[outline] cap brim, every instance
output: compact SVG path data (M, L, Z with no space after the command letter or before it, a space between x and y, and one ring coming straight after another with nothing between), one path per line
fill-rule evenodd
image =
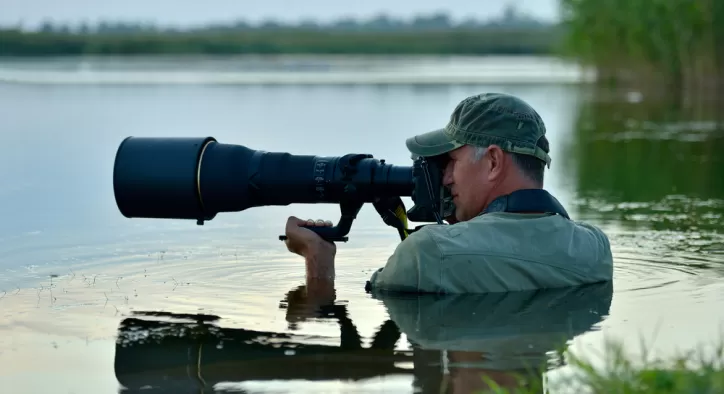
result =
M406 140L406 145L409 151L415 156L429 157L444 154L463 146L464 144L450 138L444 133L444 129L439 129L412 137L411 137Z

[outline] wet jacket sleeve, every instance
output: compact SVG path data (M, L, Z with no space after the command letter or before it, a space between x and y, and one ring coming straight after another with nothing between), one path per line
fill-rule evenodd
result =
M405 292L439 292L441 262L443 257L439 246L428 231L421 230L412 234L398 245L394 252L388 259L386 265L373 273L368 283L368 287L375 290Z

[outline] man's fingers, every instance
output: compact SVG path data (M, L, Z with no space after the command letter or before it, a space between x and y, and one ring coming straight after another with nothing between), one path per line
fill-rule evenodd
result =
M286 226L288 230L294 227L305 226L326 226L330 227L333 226L333 222L329 220L319 219L314 220L310 218L305 220L294 216L290 216L287 220L287 224Z
M305 225L306 221L296 217L292 216L290 216L287 220L287 222L285 228L285 234L288 238L291 234L296 234L300 230L299 226Z
M308 219L305 223L306 226L332 226L333 224L331 221L322 219L318 219L316 220L312 219Z
M306 221L295 216L289 216L287 220L287 226L292 225L296 226L303 225L307 222Z

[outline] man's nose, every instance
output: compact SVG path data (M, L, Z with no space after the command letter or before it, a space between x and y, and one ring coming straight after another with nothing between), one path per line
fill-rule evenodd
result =
M453 179L452 178L452 173L451 166L447 165L443 173L443 185L448 186L452 183Z

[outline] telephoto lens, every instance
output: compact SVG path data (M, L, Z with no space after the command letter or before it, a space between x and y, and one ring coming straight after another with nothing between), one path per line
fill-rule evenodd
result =
M412 166L394 166L365 154L351 154L335 157L326 157L254 150L241 145L219 143L214 137L179 138L128 137L119 145L114 164L113 185L117 206L124 217L183 219L196 219L199 224L212 219L220 212L236 212L255 207L301 203L360 203L373 202L378 198L411 196L415 185Z

